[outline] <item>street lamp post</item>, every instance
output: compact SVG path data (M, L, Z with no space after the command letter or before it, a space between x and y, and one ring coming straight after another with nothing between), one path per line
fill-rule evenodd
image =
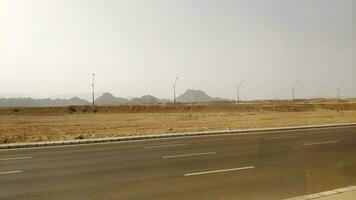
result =
M340 95L341 91L340 93L341 88L344 84L344 82L341 82L338 87L337 90L338 101L340 102L341 100L341 93Z
M92 106L95 107L95 103L94 88L95 75L93 72L92 77Z
M176 77L175 82L173 86L174 98L174 104L176 104L176 86L178 79L178 77Z
M294 84L292 88L291 87L292 93L292 99L294 103L295 100L295 89L298 83L299 83L298 79Z
M245 83L245 80L241 80L237 87L236 86L237 92L237 104L240 104L240 89L243 83L244 81Z

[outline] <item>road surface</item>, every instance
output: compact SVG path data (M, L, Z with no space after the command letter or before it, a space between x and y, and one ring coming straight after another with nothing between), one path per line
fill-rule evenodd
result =
M333 189L356 185L356 127L344 127L294 131L282 131L245 135L235 135L192 137L98 144L11 150L0 150L0 199L43 199L47 200L56 199L83 199L87 200L106 199L246 199L282 199L325 191Z

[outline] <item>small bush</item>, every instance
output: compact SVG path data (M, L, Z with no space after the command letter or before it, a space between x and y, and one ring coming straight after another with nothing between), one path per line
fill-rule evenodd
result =
M89 111L87 110L90 110L90 107L86 106L84 106L81 111L85 113Z
M86 138L82 135L80 135L74 138L77 140L81 140Z
M76 111L76 110L74 106L68 106L68 108L70 112L71 113L77 112Z
M97 113L98 109L97 111L96 107L89 106L85 106L80 110L84 113L90 112Z

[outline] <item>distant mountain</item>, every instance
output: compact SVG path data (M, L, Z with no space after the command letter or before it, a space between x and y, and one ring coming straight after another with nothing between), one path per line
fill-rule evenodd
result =
M68 100L64 99L64 101L67 101L67 104L70 105L86 105L90 104L89 102L83 99L77 97L73 97Z
M133 98L129 100L125 98L117 97L111 94L106 92L101 96L95 100L95 104L98 105L109 105L126 104L130 103L133 104L148 103L155 104L153 103L169 102L169 100L163 99L162 100L151 95L145 95L141 97Z
M139 98L134 98L130 100L130 103L160 103L161 101L161 100L153 96L149 95L145 95Z
M96 99L95 102L96 105L109 105L126 104L130 102L127 99L119 97L116 97L111 94L107 92L106 91L103 95Z
M0 107L55 107L75 105L89 105L92 103L78 97L74 97L69 99L53 98L38 99L28 98L0 98ZM95 105L108 105L131 104L137 104L146 103L150 104L161 103L167 103L172 101L168 99L160 99L155 97L151 95L147 95L129 100L125 98L117 97L107 92L106 92L95 100ZM225 99L211 97L204 92L200 90L193 90L189 89L183 94L176 98L178 102L205 102L218 101L222 101Z
M168 103L173 102L169 99L160 99L160 102L163 103Z
M70 99L52 99L48 98L44 99L21 98L0 98L0 107L57 107L61 106L78 105L86 105L91 104L87 101L76 97L74 97Z
M49 98L44 99L22 98L0 98L0 107L56 107L74 105L89 105L92 103L78 97L74 97L69 99ZM160 99L150 95L145 95L141 97L129 100L125 98L117 97L107 92L105 92L99 97L95 100L95 104L100 106L101 105L109 105L128 104L130 103L134 104L147 103L153 103L170 102L170 100L164 99Z
M223 101L224 99L219 98L211 97L205 93L206 92L200 90L196 90L188 89L187 91L178 97L176 98L177 102L204 102L219 101Z

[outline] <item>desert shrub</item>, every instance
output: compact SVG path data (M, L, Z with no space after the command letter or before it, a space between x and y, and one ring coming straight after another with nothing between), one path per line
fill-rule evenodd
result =
M90 109L90 107L89 106L85 106L80 110L85 113L89 111Z
M88 106L84 106L83 108L82 106L81 112L85 113L90 112L97 113L98 111L96 107Z
M19 109L14 109L13 111L16 113L20 111Z
M76 111L76 110L74 106L68 106L68 108L70 112L71 113L77 112Z
M77 140L81 140L86 138L82 135L80 135L74 138Z

